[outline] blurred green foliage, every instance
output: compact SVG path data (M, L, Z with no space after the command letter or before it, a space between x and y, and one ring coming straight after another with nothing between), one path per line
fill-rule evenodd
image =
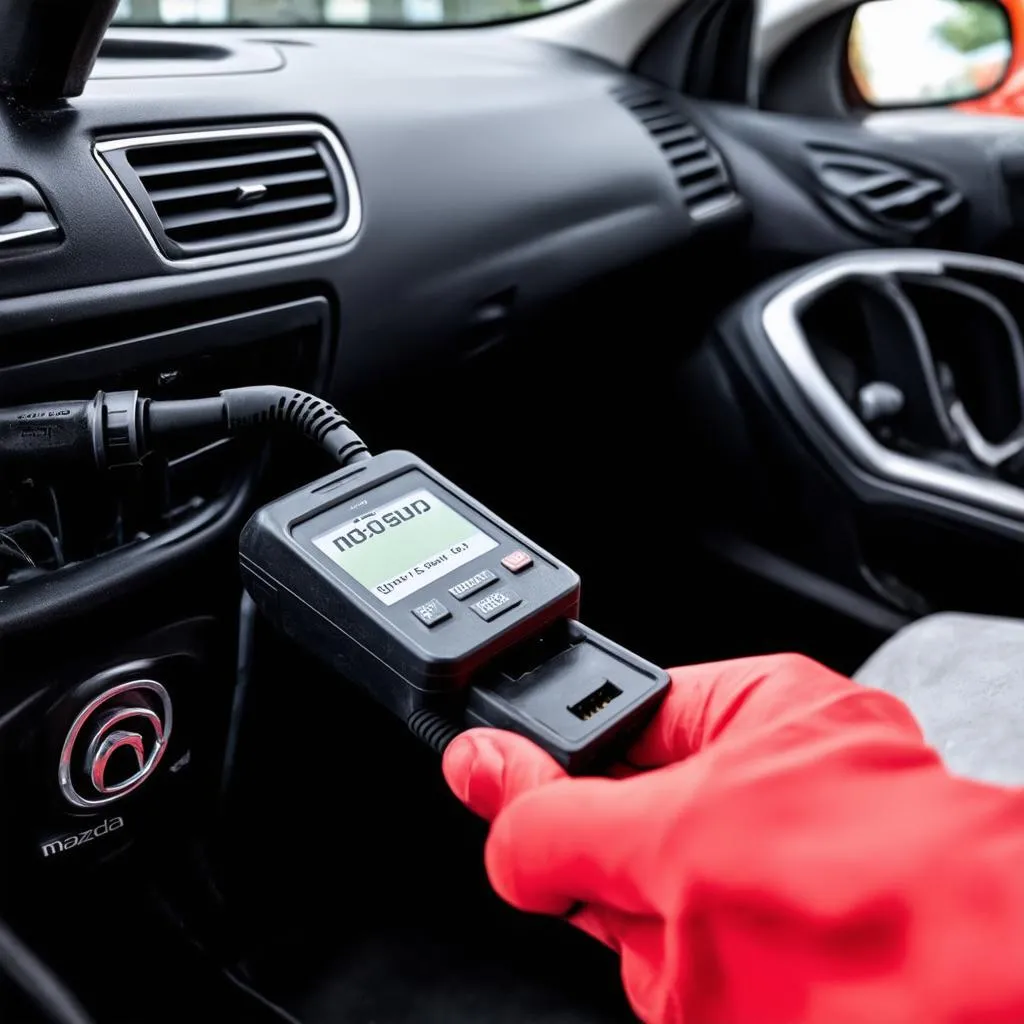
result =
M939 26L937 31L944 40L960 52L967 53L998 42L1010 40L1010 29L1006 13L999 4L985 0L959 0L958 10Z

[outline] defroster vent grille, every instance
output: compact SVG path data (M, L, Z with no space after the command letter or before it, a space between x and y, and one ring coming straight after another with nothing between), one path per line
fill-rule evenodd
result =
M674 175L685 207L696 221L716 215L739 201L723 158L698 127L655 91L641 87L623 90L617 93L617 98L634 116L658 144Z

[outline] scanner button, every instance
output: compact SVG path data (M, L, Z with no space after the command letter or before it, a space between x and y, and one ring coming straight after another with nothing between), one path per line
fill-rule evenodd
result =
M433 599L412 609L412 613L429 628L450 618L452 613L437 599Z
M509 571L515 575L527 569L533 565L533 558L523 550L517 550L501 559L501 564Z
M497 575L489 569L484 569L472 576L456 584L449 589L449 593L458 600L463 600L498 579Z
M483 619L489 622L522 603L522 598L513 590L506 587L492 592L471 605L472 610Z

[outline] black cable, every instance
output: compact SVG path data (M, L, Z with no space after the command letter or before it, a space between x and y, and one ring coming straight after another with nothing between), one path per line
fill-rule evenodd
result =
M64 545L64 537L63 524L59 502L56 492L52 486L48 486L48 490L52 506L55 533L62 552Z
M294 429L321 447L341 466L370 457L366 446L352 428L348 420L326 401L306 392L274 385L266 385L223 390L219 398L211 399L148 402L144 417L149 442L162 437L188 433L209 435L216 430L229 435L245 432L255 427L283 425Z
M0 920L0 968L37 1007L52 1024L93 1024L92 1020L75 997L57 977L4 923Z
M0 529L0 553L13 557L22 564L31 567L35 567L35 562L15 539L9 535L5 529Z
M407 726L414 735L438 754L443 754L447 747L466 728L433 711L421 709L412 713L407 722Z
M43 521L36 519L29 519L4 527L0 533L14 543L14 537L19 533L33 532L41 534L50 548L54 560L58 568L63 567L64 563L64 556L58 540L50 529ZM30 564L36 564L30 558Z
M303 1024L300 1020L282 1006L266 997L228 968L223 968L223 974L225 978L242 992L260 1004L270 1013L278 1018L284 1024Z
M257 1003L283 1024L303 1024L283 1007L258 991L242 974L248 973L235 955L228 953L221 938L210 945L208 928L198 929L190 927L175 901L158 886L151 890L158 911L174 931L209 964L213 965L232 986ZM194 884L197 879L188 877L196 868L200 869L198 892L211 901L208 905L219 919L225 900L210 873L207 859L199 845L189 848L190 854L177 866L186 873L187 881ZM225 966L224 959L234 962L236 966ZM235 946L234 942L229 940L228 946Z
M242 725L242 717L250 683L258 610L255 602L249 594L243 591L239 608L238 641L235 685L221 774L221 802L226 801L230 790Z
M309 393L277 386L260 386L225 390L221 394L225 406L229 431L261 424L278 422L292 427L319 445L341 466L369 457L368 449L345 418L330 404Z
M370 457L366 446L352 428L348 420L326 401L306 392L274 385L226 389L218 397L187 400L152 400L141 398L136 391L98 392L91 400L40 404L0 409L0 469L6 477L52 467L77 468L109 468L136 465L153 449L153 443L169 437L181 438L193 435L204 444L258 427L282 425L292 428L320 446L341 466Z

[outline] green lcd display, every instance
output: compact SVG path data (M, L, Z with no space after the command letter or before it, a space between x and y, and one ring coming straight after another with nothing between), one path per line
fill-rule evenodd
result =
M424 487L358 516L314 538L313 543L350 576L386 605L391 605L497 546L497 542Z

